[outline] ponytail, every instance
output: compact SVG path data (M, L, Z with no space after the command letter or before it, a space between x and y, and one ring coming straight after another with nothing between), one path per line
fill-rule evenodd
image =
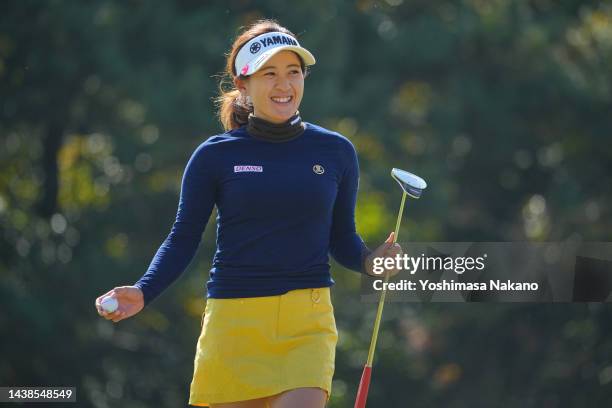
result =
M223 127L226 131L238 128L248 123L248 115L254 111L252 105L247 105L242 97L238 89L234 89L227 91L220 89L220 95L217 99L218 106L218 113L219 119Z

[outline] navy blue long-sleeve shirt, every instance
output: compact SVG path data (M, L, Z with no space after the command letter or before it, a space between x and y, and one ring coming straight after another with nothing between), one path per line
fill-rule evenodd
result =
M346 268L365 274L363 259L371 252L357 233L355 226L355 207L359 181L359 165L355 148L346 137L305 121L306 129L298 138L281 142L272 142L252 137L243 127L211 137L197 147L188 162L183 175L181 191L176 219L169 234L157 251L147 271L135 284L143 291L146 305L179 277L191 261L198 247L213 206L217 205L217 248L207 284L207 298L230 298L278 295L294 289L331 286L335 283L331 276L328 254Z

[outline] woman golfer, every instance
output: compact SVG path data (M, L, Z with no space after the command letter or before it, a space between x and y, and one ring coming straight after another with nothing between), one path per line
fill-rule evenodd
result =
M329 289L335 282L330 275L329 254L346 268L371 275L373 257L393 257L402 250L393 240L393 232L377 250L370 251L356 232L354 218L359 172L356 152L350 141L339 134L302 120L298 109L303 96L306 67L315 63L313 55L299 44L294 34L272 20L262 20L248 27L234 42L227 59L226 71L236 88L221 93L219 115L226 132L209 138L196 148L185 168L176 219L170 233L157 252L145 275L132 286L118 287L99 297L96 306L100 315L114 322L133 316L154 299L181 274L193 258L213 207L217 206L217 247L207 285L207 300L195 357L189 401L190 405L230 408L264 407L279 408L323 408L330 396L338 336ZM100 308L100 300L109 295L116 297L119 304L117 312L107 313Z

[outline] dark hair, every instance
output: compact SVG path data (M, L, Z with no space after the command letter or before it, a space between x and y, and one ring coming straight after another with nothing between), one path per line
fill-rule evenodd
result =
M247 104L240 96L240 91L235 88L234 81L235 77L247 78L235 72L235 59L242 46L253 38L258 36L267 32L281 32L296 37L292 32L271 19L264 19L257 21L244 29L237 37L234 41L230 51L226 56L226 62L225 69L219 84L219 95L216 99L218 110L218 117L225 130L229 130L237 128L247 123L249 114L253 111L253 107ZM300 60L303 74L307 75L307 69L301 57Z

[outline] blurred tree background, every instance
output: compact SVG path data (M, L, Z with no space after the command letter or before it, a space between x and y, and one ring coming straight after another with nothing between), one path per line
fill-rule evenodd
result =
M115 325L96 316L94 298L116 286L132 284L141 276L174 222L182 171L195 146L221 130L212 106L224 56L240 27L262 17L275 18L295 32L319 60L307 79L302 118L340 132L352 140L360 153L361 177L357 216L358 230L371 247L380 243L393 228L401 194L388 174L392 167L406 168L423 176L431 185L419 202L409 201L399 241L611 240L612 119L612 5L599 1L401 0L313 1L287 4L281 1L103 1L87 2L16 0L0 4L0 385L68 385L78 387L78 407L186 407L210 263L216 245L214 211L195 259L176 284L136 317ZM519 407L601 407L612 402L612 312L608 304L510 305L388 303L385 310L368 407ZM333 297L340 336L331 408L352 406L371 335L375 305L359 301L359 275L333 264Z

